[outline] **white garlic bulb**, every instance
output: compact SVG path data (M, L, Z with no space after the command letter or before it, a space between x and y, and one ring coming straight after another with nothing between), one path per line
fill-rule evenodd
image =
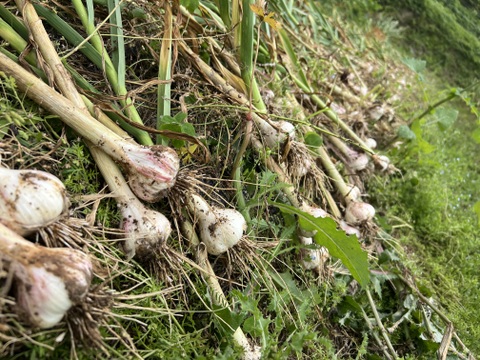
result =
M32 244L4 225L0 224L0 260L4 261L9 264L9 271L12 275L16 293L17 311L29 323L35 327L49 328L57 324L71 307L84 299L89 289L93 273L91 261L87 255L77 250L66 248L48 248Z
M124 251L129 259L136 255L142 256L147 255L147 257L158 244L166 241L170 235L171 231L171 225L168 219L162 213L146 208L137 198L132 196L126 203L118 203L122 217L120 226L125 232L127 236L123 244Z
M263 136L268 147L274 149L276 148L288 139L293 141L295 138L295 126L289 122L281 120L276 122L275 123L276 128L265 121L258 121L258 127L260 132Z
M219 255L230 249L240 241L246 228L246 221L241 213L232 209L226 209L208 205L206 201L196 194L192 194L188 200L188 206L197 223L197 227L201 240L205 245L209 254L214 255Z
M46 172L35 170L13 170L4 168L0 168L0 222L21 235L26 235L40 228L48 225L52 223L67 212L69 204L65 187L59 179L52 175Z
M372 220L375 215L375 208L371 205L367 203L355 201L352 201L348 203L345 214L345 218L348 223L353 224L357 224L368 221Z
M311 215L316 218L324 218L328 216L328 213L324 210L319 207L315 206L311 206L305 202L303 202L301 206L301 210ZM301 235L307 238L310 237L314 236L317 232L316 230L312 231L308 231L303 229L299 229Z

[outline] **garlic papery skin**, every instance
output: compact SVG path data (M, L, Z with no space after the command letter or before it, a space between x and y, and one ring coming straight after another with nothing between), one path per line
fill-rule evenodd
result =
M203 198L196 194L192 194L187 200L187 205L196 223L197 229L199 233L201 241L205 244L208 253L212 255L219 255L229 250L240 241L246 229L246 221L241 213L233 209L225 209L214 206L210 206Z
M129 143L125 143L122 147L124 154L122 162L128 174L129 185L132 190L140 199L150 202L155 202L164 197L163 191L173 186L180 166L180 161L178 155L173 149L160 145L156 145L149 147L141 146Z
M32 244L4 225L0 224L0 259L4 264L8 264L16 290L17 310L32 326L43 328L49 328L55 326L72 306L82 301L88 292L91 282L93 273L91 261L87 255L77 250L66 248L48 248Z
M0 167L0 222L21 235L26 235L33 232L54 222L68 211L69 203L65 187L59 179L47 172L35 170L13 170Z
M165 243L172 231L170 222L162 213L147 208L135 197L131 197L128 202L118 202L122 218L120 226L126 234L126 238L123 244L123 248L125 253L129 259L137 255L141 257L147 256L161 243Z
M294 125L288 122L283 120L275 122L275 127L271 125L266 121L262 119L262 120L257 122L258 127L268 147L275 149L280 145L284 143L287 139L291 140L295 140L295 129Z
M352 201L347 204L345 215L345 220L349 223L354 225L366 222L372 220L375 215L375 210L373 206L367 203L354 201Z

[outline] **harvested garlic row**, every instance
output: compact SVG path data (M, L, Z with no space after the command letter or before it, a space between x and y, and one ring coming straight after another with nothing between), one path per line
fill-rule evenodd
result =
M8 270L12 274L16 293L17 310L31 325L41 328L50 328L59 323L69 309L83 300L88 292L92 278L92 265L88 256L77 250L66 248L48 248L32 244L4 225L0 223L0 260L9 266Z
M46 172L35 170L13 170L0 167L0 222L21 235L26 235L52 223L58 219L68 211L69 203L65 187L63 183L56 177Z
M233 209L227 209L209 205L203 198L196 194L191 194L187 200L187 207L197 224L197 229L199 232L200 238L205 245L209 254L214 255L219 255L226 252L240 241L246 228L246 222L241 213Z

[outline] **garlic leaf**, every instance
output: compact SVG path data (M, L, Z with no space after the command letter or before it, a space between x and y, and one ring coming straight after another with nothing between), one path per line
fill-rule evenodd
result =
M314 237L316 243L327 248L331 255L341 260L354 278L363 287L367 286L370 281L369 267L366 252L362 250L357 238L355 235L347 236L344 231L337 229L337 225L333 219L329 218L316 218L292 206L274 202L270 202L270 205L278 207L282 212L297 215L299 224L304 230L311 231L317 231Z

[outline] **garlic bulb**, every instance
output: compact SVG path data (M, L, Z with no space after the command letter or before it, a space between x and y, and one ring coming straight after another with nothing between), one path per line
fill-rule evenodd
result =
M350 201L347 206L345 216L346 221L351 224L357 224L372 220L375 215L375 210L373 206L367 203L354 201Z
M377 155L373 156L373 158L374 161L377 166L380 167L381 171L387 171L390 165L390 160L387 156L383 155Z
M82 301L88 292L92 278L92 265L88 256L77 250L66 248L48 248L35 245L24 239L19 235L0 223L0 259L9 265L9 271L12 275L16 290L17 310L32 326L43 328L50 328L58 323L72 306Z
M281 144L287 140L287 139L294 140L295 136L295 129L294 125L286 121L279 121L275 122L276 128L268 123L267 121L262 120L257 123L260 132L263 136L268 147L275 149Z
M167 189L173 186L180 166L180 161L178 155L173 149L159 145L148 147L139 146L135 144L127 143L122 146L125 154L122 161L128 174L129 185L132 190L140 199L150 202L155 202L163 197L163 190Z
M364 170L367 166L369 162L369 159L367 155L363 153L358 153L356 152L350 156L348 162L349 167L353 170L355 171L359 171Z
M349 225L343 220L341 220L340 223L340 228L348 235L356 235L359 240L361 238L361 234L359 230L356 228Z
M377 143L375 139L371 138L368 138L365 140L365 144L371 149L375 149L377 147Z
M67 212L69 203L64 185L58 178L46 172L35 170L13 170L0 167L0 222L21 235L26 235L42 227L49 225Z
M316 249L302 249L301 253L301 257L302 265L305 269L309 270L316 269L322 266L328 258L329 256L328 250L324 247ZM304 245L308 246L313 244L312 238L306 237L300 237L300 242Z
M209 254L214 255L219 255L230 249L240 241L246 228L246 221L240 212L232 209L226 209L208 205L206 201L198 195L192 194L187 201L188 208L197 222L197 227L201 240L205 245Z
M348 190L346 194L345 195L345 200L346 202L355 201L359 201L361 198L361 193L360 189L356 186L352 184L346 184L346 185L348 188Z
M118 202L122 218L120 227L124 230L127 236L123 244L124 251L128 258L132 258L136 255L143 256L148 255L158 244L166 241L170 235L171 231L171 225L168 219L162 213L146 208L136 197L132 196L127 202Z

